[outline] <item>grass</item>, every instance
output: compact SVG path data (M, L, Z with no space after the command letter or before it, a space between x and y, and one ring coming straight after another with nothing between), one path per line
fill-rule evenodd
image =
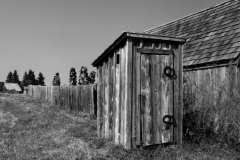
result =
M160 146L140 149L125 150L122 146L114 145L110 139L98 138L97 133L96 119L93 119L87 114L82 113L76 114L66 111L61 110L57 107L46 102L42 102L25 95L0 94L0 160L12 160L16 159L20 160L37 159L45 160L50 159L65 160L78 160L93 159L97 160L106 159L184 159L231 159L240 160L240 153L235 149L230 147L224 143L216 142L214 140L202 141L198 144L184 142L183 147L173 146L164 147Z
M1 117L2 121L1 120L0 140L0 159L69 159L75 159L79 157L86 157L92 155L87 155L83 152L81 148L85 147L86 144L82 141L80 136L75 136L68 133L71 133L72 128L78 128L81 121L85 121L85 118L80 116L72 116L67 113L60 110L56 107L50 105L50 104L41 102L33 99L27 96L17 95L1 94L0 109Z

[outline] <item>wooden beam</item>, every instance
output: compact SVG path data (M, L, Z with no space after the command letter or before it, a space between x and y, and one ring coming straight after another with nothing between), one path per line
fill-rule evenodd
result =
M174 55L174 54L173 50L169 50L155 49L139 49L141 48L137 49L137 52L145 54L150 54L165 55Z

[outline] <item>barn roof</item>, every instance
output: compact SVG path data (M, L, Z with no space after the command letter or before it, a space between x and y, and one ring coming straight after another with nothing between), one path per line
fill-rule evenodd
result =
M169 23L147 30L143 33L158 34L158 35L175 36L186 37L188 38L184 46L183 59L183 63L184 67L187 67L209 63L215 63L226 60L235 59L239 56L240 52L240 0L231 0L187 16Z
M106 49L97 59L96 58L92 64L95 67L97 67L100 62L102 62L102 61L114 48L128 37L136 38L147 39L156 39L166 41L172 41L181 43L185 43L186 41L186 39L184 38L173 36L165 36L153 34L145 33L128 32L124 32Z
M5 85L6 89L10 90L21 91L22 91L19 85L17 84L19 83L4 83L4 87Z

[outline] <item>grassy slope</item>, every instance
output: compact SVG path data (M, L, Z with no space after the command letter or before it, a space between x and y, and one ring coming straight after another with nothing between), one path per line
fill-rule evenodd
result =
M223 145L205 143L197 146L190 144L185 144L183 148L173 147L162 147L139 150L126 151L120 146L116 146L107 140L97 138L96 129L96 120L91 119L85 114L74 115L50 105L33 99L31 97L24 95L12 95L0 94L0 159L23 159L59 159L57 160L64 159L115 159L240 159L239 153Z

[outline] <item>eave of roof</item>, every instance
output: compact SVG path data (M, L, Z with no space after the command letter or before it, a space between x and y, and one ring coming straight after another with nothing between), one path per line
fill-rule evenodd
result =
M102 61L116 46L122 42L128 37L136 38L147 39L154 39L166 41L171 41L178 42L184 44L186 42L186 38L170 36L160 35L145 33L128 32L124 32L106 49L97 59L96 58L92 64L95 68L98 64L98 63Z
M196 67L198 65L207 63L220 61L224 60L235 59L239 56L240 52L240 0L230 0L203 10L193 14L189 15L177 20L171 22L145 31L144 33L158 34L162 35L173 36L181 36L188 37L187 41L184 46L183 59L183 66L192 66Z

